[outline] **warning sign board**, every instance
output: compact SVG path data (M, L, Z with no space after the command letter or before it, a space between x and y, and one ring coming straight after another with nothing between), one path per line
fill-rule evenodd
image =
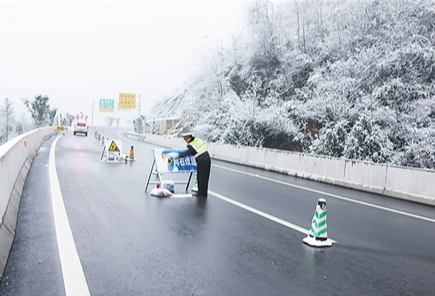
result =
M116 144L114 140L109 141L107 138L107 142L105 142L102 153L100 159L102 161L112 162L123 163L127 163L127 159L126 155L122 153L122 144L118 138L118 144ZM104 141L104 136L103 139Z
M155 158L157 170L158 172L163 174L168 173L182 173L197 172L197 165L196 161L194 157L189 155L181 158L173 158L168 156L167 154L172 153L180 153L186 150L166 149L154 149Z
M197 165L196 161L194 157L189 155L181 158L177 157L176 158L170 157L171 153L175 153L179 154L186 151L184 150L177 149L153 149L154 159L147 182L145 188L145 192L147 189L149 184L163 184L162 175L169 173L185 173L189 174L188 181L175 181L174 184L186 184L185 190L188 191L189 185L193 174L197 172ZM156 174L158 178L158 181L151 181L151 176ZM176 194L171 196L183 197L183 195ZM192 195L188 193L187 197L192 197Z
M113 152L120 152L120 150L114 141L112 141L109 147L108 151Z

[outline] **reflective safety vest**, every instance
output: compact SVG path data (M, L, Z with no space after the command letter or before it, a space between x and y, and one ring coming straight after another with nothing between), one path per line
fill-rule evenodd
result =
M206 152L207 150L207 149L204 143L201 139L197 138L194 139L194 140L189 143L189 145L190 145L196 150L197 154L194 156L196 157Z

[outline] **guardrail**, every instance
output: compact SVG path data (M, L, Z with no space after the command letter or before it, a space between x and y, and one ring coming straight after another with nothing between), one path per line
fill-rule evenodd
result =
M128 137L141 141L145 141L144 140L146 136L147 135L137 133L132 131L128 131L128 130L123 133Z
M208 150L212 158L283 173L294 176L369 192L435 206L435 170L429 170L358 161L340 158L328 157L273 149L248 147L214 143L207 143ZM155 144L172 148L184 148L186 144L183 139L166 136L146 135L143 140Z
M24 183L32 162L40 147L45 141L49 137L54 133L54 127L47 127L38 129L22 135L15 138L0 147L0 211L1 215L0 232L0 278L3 274L15 234L18 210Z

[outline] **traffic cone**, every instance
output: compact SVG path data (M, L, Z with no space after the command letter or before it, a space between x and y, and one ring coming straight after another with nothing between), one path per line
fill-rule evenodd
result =
M134 149L132 145L130 151L130 156L129 157L130 159L134 159Z
M328 247L332 246L332 240L328 239L327 230L327 220L326 203L326 199L320 198L317 203L316 209L311 224L310 231L306 238L303 239L303 242L308 245L315 247Z

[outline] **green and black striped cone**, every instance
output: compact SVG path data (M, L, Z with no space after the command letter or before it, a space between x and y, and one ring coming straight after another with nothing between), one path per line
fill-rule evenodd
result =
M326 204L326 199L320 198L317 203L316 209L313 217L309 233L306 238L303 239L303 242L308 245L315 247L328 247L332 246L332 240L328 239L328 236Z

